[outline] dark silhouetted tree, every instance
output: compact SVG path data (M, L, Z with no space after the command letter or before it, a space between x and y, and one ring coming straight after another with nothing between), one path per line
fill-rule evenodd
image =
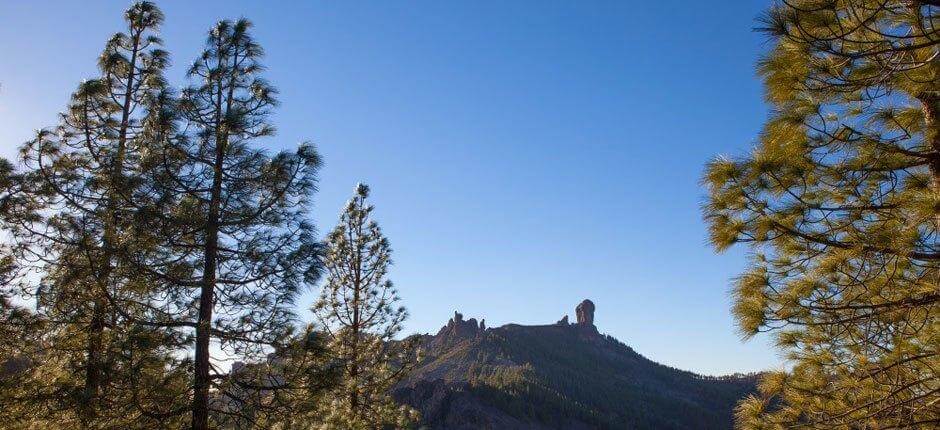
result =
M143 266L156 278L173 285L174 308L166 312L195 329L192 411L192 429L209 429L212 412L223 415L237 412L230 404L213 402L213 389L231 384L227 374L215 368L211 354L214 343L227 358L253 363L264 361L267 354L294 340L294 300L300 289L313 284L320 276L319 245L307 210L315 187L320 158L313 146L304 142L294 151L269 155L255 143L275 132L267 119L272 108L276 106L275 89L260 77L262 49L249 34L250 23L244 19L234 22L221 20L209 33L205 49L187 72L195 84L183 91L178 105L183 132L164 142L160 160L155 162L154 182L163 187L164 200L173 202L164 222L164 252Z

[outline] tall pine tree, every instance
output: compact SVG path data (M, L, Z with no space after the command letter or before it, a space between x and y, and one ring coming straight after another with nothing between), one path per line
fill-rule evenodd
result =
M313 335L295 333L293 302L299 289L318 280L320 248L307 212L321 159L311 145L304 143L295 151L269 155L254 142L274 133L266 118L276 103L274 89L259 77L261 50L248 33L250 23L222 21L211 30L205 51L188 71L195 84L177 97L162 77L169 58L156 34L163 16L153 4L141 1L126 11L128 31L111 37L99 61L101 77L80 84L58 128L42 131L22 149L23 174L0 168L2 224L16 240L10 254L40 275L38 287L28 275L17 285L4 285L0 314L6 321L22 323L18 352L3 355L29 365L15 374L17 383L0 398L13 425L94 428L179 428L186 424L199 429L235 423L240 427L276 423L285 405L304 409L303 394L315 398L330 381L323 371L323 343ZM36 315L25 313L6 298L14 291L28 292L37 302ZM228 373L218 368L218 359L248 362L242 371ZM6 274L19 267L9 258L0 269Z
M166 379L175 359L166 344L176 336L174 332L156 331L138 324L136 315L147 311L146 305L157 291L121 260L139 245L134 215L143 202L139 200L140 158L149 151L148 128L158 123L153 118L167 90L162 73L169 59L156 33L164 17L158 8L147 1L132 5L125 14L128 31L113 35L99 58L100 77L81 83L56 128L42 131L20 151L32 200L42 217L20 220L12 230L22 257L40 271L40 286L28 289L36 299L39 317L47 322L41 345L42 355L35 360L33 384L27 384L25 396L38 401L30 415L66 427L74 425L85 428L146 427L157 422L170 422L174 395L163 390L175 386Z
M741 403L736 417L741 428L934 428L940 424L940 224L940 26L940 3L933 1L887 0L788 0L775 3L762 21L775 46L758 65L773 112L750 156L732 159L720 158L709 164L705 179L710 194L705 209L713 243L719 251L738 243L747 243L753 253L748 270L737 279L733 288L734 314L745 337L769 330L792 363L792 370L767 374L760 386L760 394Z
M312 308L322 327L331 338L331 351L342 364L341 383L333 393L333 399L322 411L322 428L369 429L392 427L405 429L417 422L417 412L405 406L396 404L389 396L390 389L415 362L416 345L409 339L399 341L395 339L407 317L407 310L399 304L400 298L392 283L386 276L391 260L391 249L387 239L371 216L374 207L366 202L369 192L368 186L359 184L341 216L339 224L328 236L325 256L326 282L319 299Z
M190 406L193 429L210 429L212 415L238 414L237 408L215 401L213 396L236 397L237 393L224 391L234 381L213 362L213 344L224 354L216 359L231 359L254 363L264 361L268 353L294 343L294 301L299 290L314 283L320 275L319 247L308 212L321 159L311 144L303 143L294 151L269 155L256 143L275 133L267 118L277 104L275 89L260 76L263 51L250 35L250 22L244 20L220 22L210 30L205 49L187 72L195 84L183 91L178 104L182 132L168 140L153 161L155 182L159 184L172 208L164 220L164 253L141 267L172 287L169 315L176 315L180 324L195 328L192 401ZM265 390L280 388L269 384Z

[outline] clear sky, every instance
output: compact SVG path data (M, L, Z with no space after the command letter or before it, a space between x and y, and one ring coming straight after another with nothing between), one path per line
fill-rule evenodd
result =
M698 183L705 162L714 155L746 152L768 113L752 66L768 42L751 30L766 1L692 2L685 0L615 2L533 1L388 1L360 2L158 1L167 18L162 33L175 64L167 76L175 83L183 82L183 70L201 48L207 28L218 19L248 17L257 25L253 33L266 50L267 77L280 89L282 105L274 119L280 135L264 142L272 149L293 147L301 139L315 142L325 159L314 216L322 232L331 228L358 181L371 185L377 218L392 242L396 264L391 273L411 314L408 332L435 332L457 309L468 317L485 318L488 325L554 323L585 297L597 304L596 325L655 361L711 375L780 366L780 360L763 337L743 344L729 316L728 282L745 265L743 249L716 256L708 246L699 208L705 193ZM3 1L0 12L0 155L10 157L35 129L52 125L79 80L95 75L95 60L109 34L122 29L121 16L129 1L60 2ZM314 293L307 293L299 311L305 319Z

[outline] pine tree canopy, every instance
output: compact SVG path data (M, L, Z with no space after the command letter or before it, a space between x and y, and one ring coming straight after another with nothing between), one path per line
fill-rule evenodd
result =
M892 0L789 0L776 2L761 20L762 30L773 40L773 47L757 65L772 111L751 154L741 158L717 158L708 165L704 180L710 194L704 210L713 244L719 251L742 242L752 251L748 270L736 279L733 289L733 313L745 337L769 330L792 364L791 370L772 373L763 379L760 396L749 398L738 407L740 428L927 428L940 424L940 221L940 4L924 1Z
M79 84L57 126L39 131L20 151L20 172L7 163L0 164L0 221L12 244L0 250L0 298L0 320L10 324L0 329L17 339L10 351L2 347L0 361L23 364L13 379L4 379L0 400L0 417L22 428L195 428L273 424L287 405L302 412L302 396L314 399L332 381L324 366L324 342L297 329L294 301L298 292L318 281L321 249L308 212L321 159L313 146L304 142L293 151L267 152L255 140L274 135L267 118L276 104L276 90L260 76L263 51L252 37L248 20L221 21L210 30L205 49L188 72L192 85L178 92L162 76L170 60L158 34L164 16L152 2L138 2L125 12L126 31L111 36L98 60L100 75ZM217 367L220 357L252 364L238 373ZM34 300L37 312L29 313L11 301L13 294Z
M391 281L386 277L391 261L391 246L372 216L374 206L366 202L370 192L368 185L358 184L352 199L348 202L338 224L327 237L324 261L326 272L326 283L312 309L322 328L331 337L331 352L341 364L342 384L332 391L332 399L323 405L322 416L319 421L323 430L338 428L364 430L379 428L411 428L417 421L417 413L409 407L397 405L391 398L389 392L392 386L403 378L416 361L416 345L411 338L400 341L395 339L407 317L407 310L399 304L400 298Z
M180 334L163 328L142 326L159 291L122 260L126 256L148 248L133 216L150 199L140 181L140 160L151 147L150 134L158 124L167 90L163 75L168 59L157 33L164 17L154 4L141 1L125 11L126 31L113 35L105 45L98 62L100 75L79 85L56 127L39 131L21 150L21 161L26 170L20 179L20 195L28 196L24 205L31 214L5 218L7 228L16 240L14 248L20 266L34 270L40 283L32 286L34 277L21 276L19 290L34 298L43 334L26 342L18 359L33 363L23 376L32 378L10 392L12 408L35 422L89 428L143 428L161 421L173 423L164 416L183 403L171 393L182 381L172 349L181 341Z

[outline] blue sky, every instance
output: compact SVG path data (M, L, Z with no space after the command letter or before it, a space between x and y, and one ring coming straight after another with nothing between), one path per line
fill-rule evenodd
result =
M280 135L263 143L273 149L293 147L301 139L315 142L325 159L314 215L322 232L331 228L357 181L371 184L377 218L392 242L396 264L391 273L411 314L408 332L435 332L457 309L468 317L485 318L488 325L553 323L585 297L597 303L596 326L658 362L707 374L760 370L781 365L764 337L743 344L729 316L728 284L745 263L742 248L717 256L708 246L699 208L705 193L698 183L705 162L714 155L747 152L768 112L752 67L767 41L751 30L765 1L699 2L664 0L655 2L477 1L342 2L160 1L167 18L162 33L175 65L167 76L175 83L183 82L183 70L200 49L207 28L218 19L246 17L254 21L256 37L266 49L267 77L280 89L282 105L273 119ZM78 81L95 75L95 60L109 34L121 29L126 1L73 2L0 2L0 153L9 158L34 129L52 125ZM302 300L301 316L315 295L308 293Z

